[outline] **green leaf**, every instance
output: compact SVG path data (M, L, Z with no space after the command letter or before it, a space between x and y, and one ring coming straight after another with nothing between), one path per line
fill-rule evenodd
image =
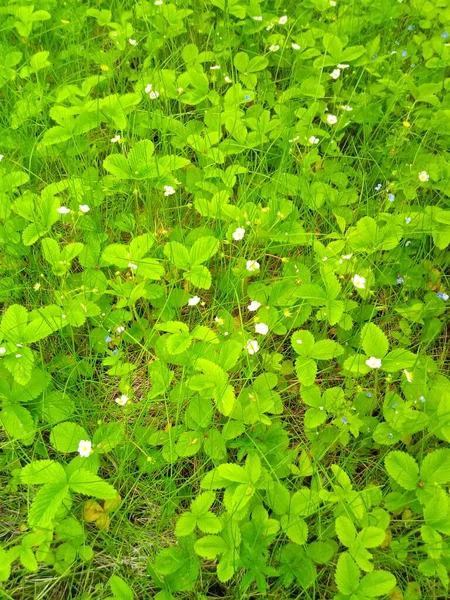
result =
M380 570L376 570L365 575L359 583L358 593L370 597L385 596L396 586L396 578L391 573Z
M299 380L304 386L309 386L313 385L317 374L317 365L315 361L309 358L298 357L295 364L296 369L296 373Z
M228 550L228 546L226 542L222 537L213 535L207 535L197 541L194 546L196 553L205 558L209 559L213 559L217 557L217 555L224 553Z
M4 338L14 343L23 343L24 332L28 321L28 317L26 309L18 304L14 304L8 308L2 318L0 330L3 334Z
M362 529L358 534L356 539L355 544L359 544L366 548L373 548L381 545L385 538L385 534L384 530L378 527L370 526Z
M194 243L189 252L190 256L190 263L192 266L196 265L200 265L208 260L217 253L219 246L219 242L216 238L211 236L208 236L197 239Z
M170 337L166 338L166 344L167 350L170 354L175 355L179 354L185 351L191 345L192 341L191 337L188 333L182 332L184 333L176 333L171 335Z
M69 478L68 483L72 491L102 499L115 499L118 495L113 486L103 480L91 471L81 468L72 473Z
M69 485L65 482L60 482L56 483L48 483L39 490L34 499L28 514L28 522L31 527L42 528L50 528L53 519L63 503L69 497Z
M0 413L0 422L8 434L14 439L27 440L30 436L34 437L35 429L35 424L32 416L28 410L19 404L5 401L3 403L3 408Z
M336 342L331 340L321 340L316 342L310 351L309 354L310 357L317 360L326 360L334 358L342 354L344 350L342 346Z
M361 344L366 354L370 357L382 358L387 354L389 347L388 339L384 333L379 327L372 323L368 323L362 328L361 335Z
M111 154L104 159L103 163L104 169L119 179L123 179L125 180L134 178L127 160L123 155L119 154ZM45 142L48 144L48 141ZM62 131L60 135L62 135Z
M21 469L20 476L21 483L26 484L35 484L58 483L66 483L67 479L64 469L60 464L52 460L38 460L30 463Z
M212 279L210 271L206 267L202 265L194 265L189 271L185 272L184 276L186 280L190 281L193 285L202 289L208 289L211 287Z
M340 592L349 596L355 592L358 588L360 580L360 572L355 562L347 552L343 552L339 557L336 568L335 577L336 584Z
M134 600L134 595L132 590L130 587L124 580L117 576L112 576L108 582L115 597L115 600Z
M399 451L395 451L388 454L385 459L386 470L392 479L402 487L407 490L412 490L416 489L419 482L419 468L414 458L404 452Z
M341 516L336 519L335 524L336 533L340 542L347 547L350 547L356 539L356 531L355 527L353 523L347 516Z
M84 428L77 424L72 422L64 422L54 427L51 432L50 437L50 441L54 448L60 452L66 453L77 452L79 443L82 439L86 441L90 439Z
M164 253L167 258L177 267L185 270L189 269L190 263L190 257L188 249L182 244L175 241L167 243L164 247Z
M280 520L281 527L286 534L290 540L300 545L302 545L306 543L308 536L308 527L304 519L296 515L283 515Z
M184 512L180 517L177 522L175 529L175 534L177 537L181 537L189 535L193 532L197 524L197 518L190 512Z
M422 463L420 470L420 476L421 480L430 485L442 485L450 482L450 448L441 448L426 455Z

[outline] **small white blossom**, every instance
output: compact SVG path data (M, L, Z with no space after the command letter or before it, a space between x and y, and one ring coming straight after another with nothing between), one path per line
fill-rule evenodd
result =
M210 66L210 70L220 70L221 68L221 66L219 65L212 65L214 66Z
M21 358L22 356L22 354L16 354L16 358Z
M271 52L275 52L279 50L280 46L278 45L272 45L269 47L269 51Z
M337 68L333 70L331 74L330 72L330 77L336 80L338 79L341 73L341 70Z
M336 115L329 114L326 119L328 123L328 124L332 125L336 124L338 120Z
M155 0L154 4L155 6L159 6L163 5L163 0Z
M123 394L121 396L116 398L115 401L119 406L125 406L129 399L127 395Z
M153 85L150 83L148 83L145 88L145 93L150 93L152 91Z
M256 21L262 21L263 19L263 17L261 16L255 16L252 18Z
M253 260L248 260L246 263L246 267L247 271L252 272L256 271L260 269L260 265L257 261Z
M279 23L279 24L283 25L287 23L288 19L289 18L285 15L281 17L280 16Z
M159 96L160 95L158 91L154 90L156 91L151 91L149 94L149 98L152 100L157 99Z
M318 144L320 140L318 140L320 139L314 136L311 136L308 140L309 143L312 144Z
M254 300L248 305L247 309L251 312L257 311L261 306L261 303L255 300Z
M338 64L337 67L341 69L346 69L350 67L350 65L348 64Z
M355 274L352 279L352 282L355 287L359 289L365 289L366 281L366 280L364 277L360 276L357 274Z
M57 211L60 214L69 214L71 212L70 208L64 207L66 206L62 206L58 208Z
M258 323L256 324L255 325L255 332L262 335L266 335L268 333L269 329L268 325L264 323Z
M371 368L376 369L380 368L382 364L382 363L381 359L373 357L371 357L365 361L365 364Z
M295 136L295 137L288 140L290 144L291 143L294 143L299 140L299 136Z
M79 443L78 448L78 452L81 457L89 457L92 451L92 445L91 441L85 440L81 440Z
M223 326L224 324L224 319L220 317L216 316L214 319L214 320L218 325Z
M249 340L246 345L245 348L250 355L252 355L259 351L259 345L257 341L255 340Z
M350 260L352 258L353 254L348 254L346 255L341 255L341 258L344 260Z
M4 156L5 155L0 154L0 162L3 160Z
M245 229L241 227L239 227L233 232L232 236L235 241L239 241L243 239L245 234Z
M138 269L138 265L132 262L130 262L129 264L128 262L128 267L134 270Z
M137 44L139 43L135 40L130 38L128 41L130 45L135 46L139 45Z
M335 0L330 0L329 3L329 4L331 7L335 7L337 3L336 2Z
M176 190L171 186L165 185L164 188L164 196L168 196L172 195L176 193Z
M196 296L192 296L194 297L189 298L188 303L189 306L196 306L200 301L200 297Z
M418 177L421 182L427 182L429 179L429 174L425 171L423 171L419 173Z
M297 51L301 49L301 46L298 44L293 42L291 45L292 49Z
M224 81L227 83L232 83L232 79L227 75L224 77Z
M123 326L118 326L116 329L117 332L120 333L124 332L125 331L125 327Z
M350 112L353 111L353 108L348 105L342 105L341 108L342 110Z
M86 213L90 211L90 207L89 206L85 204L86 205L79 205L79 209L82 213Z
M6 348L4 347L0 347L0 355L2 355L6 353Z
M116 143L120 141L121 140L121 136L118 134L116 135L110 139L111 144L112 143Z

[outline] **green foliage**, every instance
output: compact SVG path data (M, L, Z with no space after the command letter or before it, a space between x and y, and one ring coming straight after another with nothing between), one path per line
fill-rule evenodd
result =
M194 598L309 598L313 600L413 600L448 596L450 561L450 387L447 332L450 281L449 42L450 2L313 0L282 3L245 0L98 2L35 0L1 5L0 268L0 409L3 530L0 551L0 579L5 597L54 596L116 600Z

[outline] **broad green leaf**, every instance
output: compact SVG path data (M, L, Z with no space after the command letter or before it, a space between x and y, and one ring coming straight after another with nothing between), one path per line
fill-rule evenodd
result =
M196 541L194 546L196 553L205 558L210 559L215 559L219 555L227 551L228 550L228 546L226 542L222 537L213 535L208 535Z
M389 475L398 484L405 489L410 490L416 489L419 482L419 469L417 464L413 457L401 451L395 451L388 454L385 459L385 465Z
M134 600L134 595L132 590L130 587L124 580L117 576L112 576L108 582L115 597L115 600Z
M310 351L309 354L310 357L317 360L326 360L334 358L342 354L344 350L342 346L336 342L332 340L321 340L316 342Z
M78 449L79 442L82 440L88 441L90 439L85 429L76 423L70 422L65 422L55 426L50 433L50 442L57 451L65 453L76 452Z
M177 267L185 270L189 269L190 262L190 257L188 249L182 244L175 241L167 243L164 247L164 253L167 258Z
M66 483L67 478L63 467L58 463L52 460L38 460L30 463L21 469L20 476L21 482L25 484L35 484L58 483Z
M391 573L380 570L376 570L365 575L359 583L358 594L362 594L371 598L374 597L385 596L396 586L396 578Z
M336 584L340 592L349 596L357 591L360 581L360 572L355 562L347 552L343 552L339 557L336 568L335 577Z
M348 547L352 545L356 538L356 531L355 527L353 523L347 516L341 516L336 519L335 524L336 533L340 542L344 545Z
M219 242L216 238L211 236L206 236L208 237L203 237L196 240L190 249L189 253L190 257L190 264L193 266L202 264L208 260L217 253L219 246Z
M28 514L28 522L31 527L42 528L46 529L51 527L52 521L62 504L69 497L69 485L65 482L59 482L57 483L47 483L39 490L34 498Z
M73 472L68 479L68 484L72 491L86 495L102 499L113 499L117 497L117 492L111 485L89 470L81 468Z
M189 271L185 272L184 276L186 280L190 281L193 285L202 289L208 289L211 287L212 279L210 271L203 265L194 265Z
M189 535L194 531L197 524L197 518L190 512L184 512L180 517L177 522L175 529L175 534L177 537L181 537Z
M296 368L296 373L299 380L303 385L308 386L313 385L317 374L317 365L315 361L309 358L298 357L295 364Z
M381 329L373 323L368 323L362 328L361 335L361 344L364 351L369 357L383 358L387 354L389 347L388 339Z
M420 470L420 477L423 482L432 485L442 485L450 482L450 448L441 448L427 454L423 460Z

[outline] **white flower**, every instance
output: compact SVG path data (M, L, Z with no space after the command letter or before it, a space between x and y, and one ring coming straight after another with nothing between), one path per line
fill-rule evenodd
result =
M296 43L293 42L291 45L292 49L297 51L301 49L301 46Z
M350 112L353 111L353 108L348 105L342 105L341 108L342 110Z
M338 79L341 73L341 70L337 68L333 70L331 74L330 72L330 77L336 80Z
M119 333L123 333L121 332L125 331L125 327L123 326L118 326L116 329L116 331Z
M149 84L147 84L144 91L146 92L144 93L150 93L152 90L153 86L150 82Z
M200 297L196 296L189 298L188 303L189 306L193 306L197 305L200 301Z
M177 88L178 95L179 93L180 95L183 91L183 88L181 87Z
M239 227L233 232L232 236L235 241L239 241L243 239L245 234L245 229L241 227Z
M337 3L336 2L335 0L330 0L329 3L329 4L331 7L335 7Z
M110 139L111 144L112 143L116 143L120 141L121 140L121 136L118 134L116 135Z
M210 70L219 70L221 69L220 65L212 65L214 66L210 66Z
M346 69L350 67L350 65L348 64L338 64L337 67L341 69Z
M232 83L232 79L227 75L224 77L224 81L227 83Z
M280 45L272 45L269 47L269 51L271 52L275 52L278 51L280 47L278 46Z
M261 303L255 300L254 300L248 305L247 309L251 312L257 311L261 306Z
M425 171L423 171L419 173L418 177L421 182L427 182L429 179L429 174Z
M218 325L223 326L224 324L224 319L220 317L216 316L214 319L214 320Z
M331 114L329 114L326 119L329 124L331 125L336 124L338 120L336 116Z
M163 5L163 0L155 0L154 4L155 6L159 6Z
M16 358L21 358L22 356L22 354L16 354Z
M353 254L348 254L346 255L341 255L341 258L344 260L350 260L352 258Z
M138 265L132 262L130 262L129 264L128 262L128 267L134 270L138 269Z
M308 140L309 143L312 144L318 144L320 140L318 140L320 139L314 136L311 136Z
M407 382L411 383L413 379L413 377L412 373L411 373L405 369L404 368L403 372L407 380Z
M263 19L263 17L261 16L255 16L252 18L256 21L262 21Z
M90 211L90 207L87 205L79 205L79 209L82 213L86 213Z
M3 160L4 156L5 155L0 154L0 162Z
M153 100L158 98L160 94L159 93L159 92L155 90L156 91L150 91L149 96L150 99Z
M79 443L78 448L78 452L81 457L87 457L91 454L92 450L92 445L91 441L85 440L81 440Z
M279 23L279 24L283 25L287 23L288 19L289 18L285 15L281 17L280 16Z
M119 406L125 406L129 399L127 395L123 394L121 396L116 398L115 401Z
M259 345L257 341L255 340L249 340L246 345L245 348L250 355L252 355L256 353L259 349Z
M164 188L164 196L168 196L172 195L176 193L176 190L171 186L165 185Z
M291 143L294 143L299 140L299 136L295 136L295 137L288 140L290 144Z
M247 271L252 272L256 271L260 269L260 265L257 261L253 260L248 260L246 263L246 267Z
M139 43L135 40L130 38L128 41L130 45L135 46L139 45L137 44Z
M2 355L6 353L6 348L4 347L0 347L0 355Z
M268 333L269 329L268 325L264 323L258 323L256 324L255 325L255 332L262 335L266 335Z
M355 274L352 279L352 282L356 288L361 289L365 289L366 281L366 280L364 277L360 276L357 274Z
M69 214L71 212L70 208L64 207L66 206L62 206L58 208L57 211L60 214Z
M365 364L371 368L376 369L380 368L382 364L382 360L374 357L371 357L365 361Z

